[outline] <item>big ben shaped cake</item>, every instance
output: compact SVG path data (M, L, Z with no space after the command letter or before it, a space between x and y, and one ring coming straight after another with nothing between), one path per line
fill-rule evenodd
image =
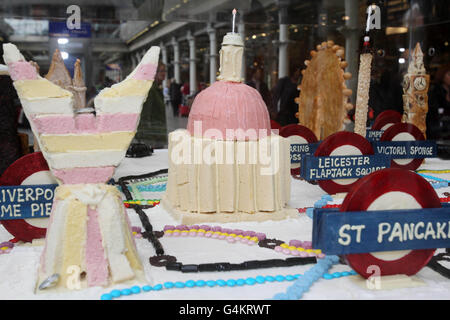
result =
M403 82L403 102L404 112L402 121L404 122L413 124L419 128L426 138L426 117L428 110L428 92L430 76L426 72L423 61L423 54L419 43L418 42L411 56L411 60L409 65L407 74L405 74Z

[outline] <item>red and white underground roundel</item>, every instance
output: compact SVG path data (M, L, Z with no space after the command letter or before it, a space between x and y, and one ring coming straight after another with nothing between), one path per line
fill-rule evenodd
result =
M346 196L339 211L365 211L406 209L437 208L441 207L439 198L435 191L425 179L413 172L407 170L395 168L387 168L372 173L360 179L354 187ZM374 266L379 268L380 276L403 274L410 276L415 274L426 265L433 256L435 249L422 249L420 250L402 250L386 252L380 252L345 255L346 260L353 269L363 277L368 278L374 274Z
M314 143L318 141L314 133L308 128L299 124L291 124L285 126L280 129L280 136L284 137L289 139L291 145L294 144L303 144ZM300 175L300 163L291 163L291 175Z
M388 128L383 134L380 138L380 141L407 141L426 140L422 132L415 125L407 123L397 123ZM392 159L390 167L395 168L400 168L410 170L415 170L420 167L424 159Z
M56 184L57 183L54 177L50 171L46 161L41 152L35 152L21 157L8 167L0 178L0 185L4 186L25 185L52 184ZM1 221L6 230L10 233L17 239L26 242L30 242L34 239L46 237L45 236L49 218L32 218L34 219L10 220L5 220Z
M392 110L387 110L382 112L377 116L377 117L374 122L371 129L374 130L386 130L391 126L397 123L401 123L402 116L399 112Z
M317 149L314 155L317 156L332 156L355 155L373 155L374 153L373 147L369 141L360 135L352 132L341 131L333 134L324 139ZM334 194L344 192L348 192L359 179L336 179L334 180L319 180L318 183L321 188L329 194Z

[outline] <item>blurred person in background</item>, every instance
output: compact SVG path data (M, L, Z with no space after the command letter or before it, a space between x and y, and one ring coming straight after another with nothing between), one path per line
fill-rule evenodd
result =
M178 116L178 112L179 106L182 102L181 84L177 83L175 78L173 78L170 85L169 91L170 99L170 103L172 107L174 117Z
M264 81L264 72L262 68L256 68L254 70L251 78L246 84L256 89L261 95L268 109L269 114L272 114L274 110L273 109L273 104L272 97L267 85Z

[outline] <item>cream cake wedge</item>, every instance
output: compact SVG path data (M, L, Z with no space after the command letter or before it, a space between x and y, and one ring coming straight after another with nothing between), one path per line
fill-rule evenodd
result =
M116 187L106 184L124 157L137 128L143 104L153 83L159 56L160 47L151 47L138 66L126 79L110 88L104 88L94 102L96 113L87 113L74 102L82 102L82 91L78 99L74 99L72 90L84 90L80 72L80 60L76 64L76 77L72 80L57 54L53 56L60 62L53 64L52 75L45 78L40 77L36 68L32 63L26 61L14 44L4 44L4 59L18 94L41 150L59 184L55 191L55 196L35 287L37 293L50 290L75 290L95 286L106 286L121 282L134 283L146 281L121 195ZM64 83L70 90L59 87ZM58 78L59 73L64 79Z
M102 90L94 100L95 113L77 113L73 93L56 84L61 83L68 83L72 81L68 75L67 71L59 56L59 52L55 52L52 62L52 75L45 78L40 77L36 69L31 63L26 61L15 45L11 44L4 44L4 59L8 66L11 77L40 148L45 158L59 181L65 183L71 183L71 178L75 179L73 183L77 183L86 178L90 182L104 182L110 179L115 168L125 156L126 151L134 136L138 125L143 104L153 83L156 72L160 49L156 47L151 47L138 65L128 77L121 82ZM80 60L76 64L77 82L80 82ZM65 75L64 79L60 80L55 74ZM102 170L93 173L98 166ZM94 174L87 177L87 171Z

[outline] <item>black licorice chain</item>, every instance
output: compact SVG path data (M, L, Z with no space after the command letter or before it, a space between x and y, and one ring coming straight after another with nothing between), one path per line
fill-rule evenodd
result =
M177 261L176 257L169 255L165 255L164 249L158 238L163 237L164 231L153 231L153 227L141 206L137 204L132 204L128 207L133 209L138 215L145 231L141 235L151 243L155 250L156 256L150 257L149 261L151 265L160 267L165 266L167 270L180 271L184 273L193 272L231 271L246 270L277 267L287 267L317 263L316 257L293 257L285 259L252 260L243 262L238 264L234 264L226 262L198 264L183 264ZM118 182L125 196L128 201L133 200L132 196L126 185L125 181L133 179L142 179L152 177L159 174L167 173L167 169L162 170L139 176L129 176L120 178ZM273 239L265 239L258 242L258 246L273 249L283 241Z
M162 236L165 233L161 231L154 231L148 217L139 205L133 205L129 208L133 208L138 215L145 230L141 235L145 238L152 244L157 255L150 257L149 261L151 265L159 267L165 266L167 270L176 271L180 271L184 273L193 272L231 271L246 270L277 267L288 267L316 263L317 261L316 257L293 257L285 259L279 259L257 260L245 261L239 264L234 264L226 262L198 264L183 264L177 261L176 257L164 254L164 250L158 238ZM260 247L264 247L272 249L283 241L272 239L266 239L258 242Z

